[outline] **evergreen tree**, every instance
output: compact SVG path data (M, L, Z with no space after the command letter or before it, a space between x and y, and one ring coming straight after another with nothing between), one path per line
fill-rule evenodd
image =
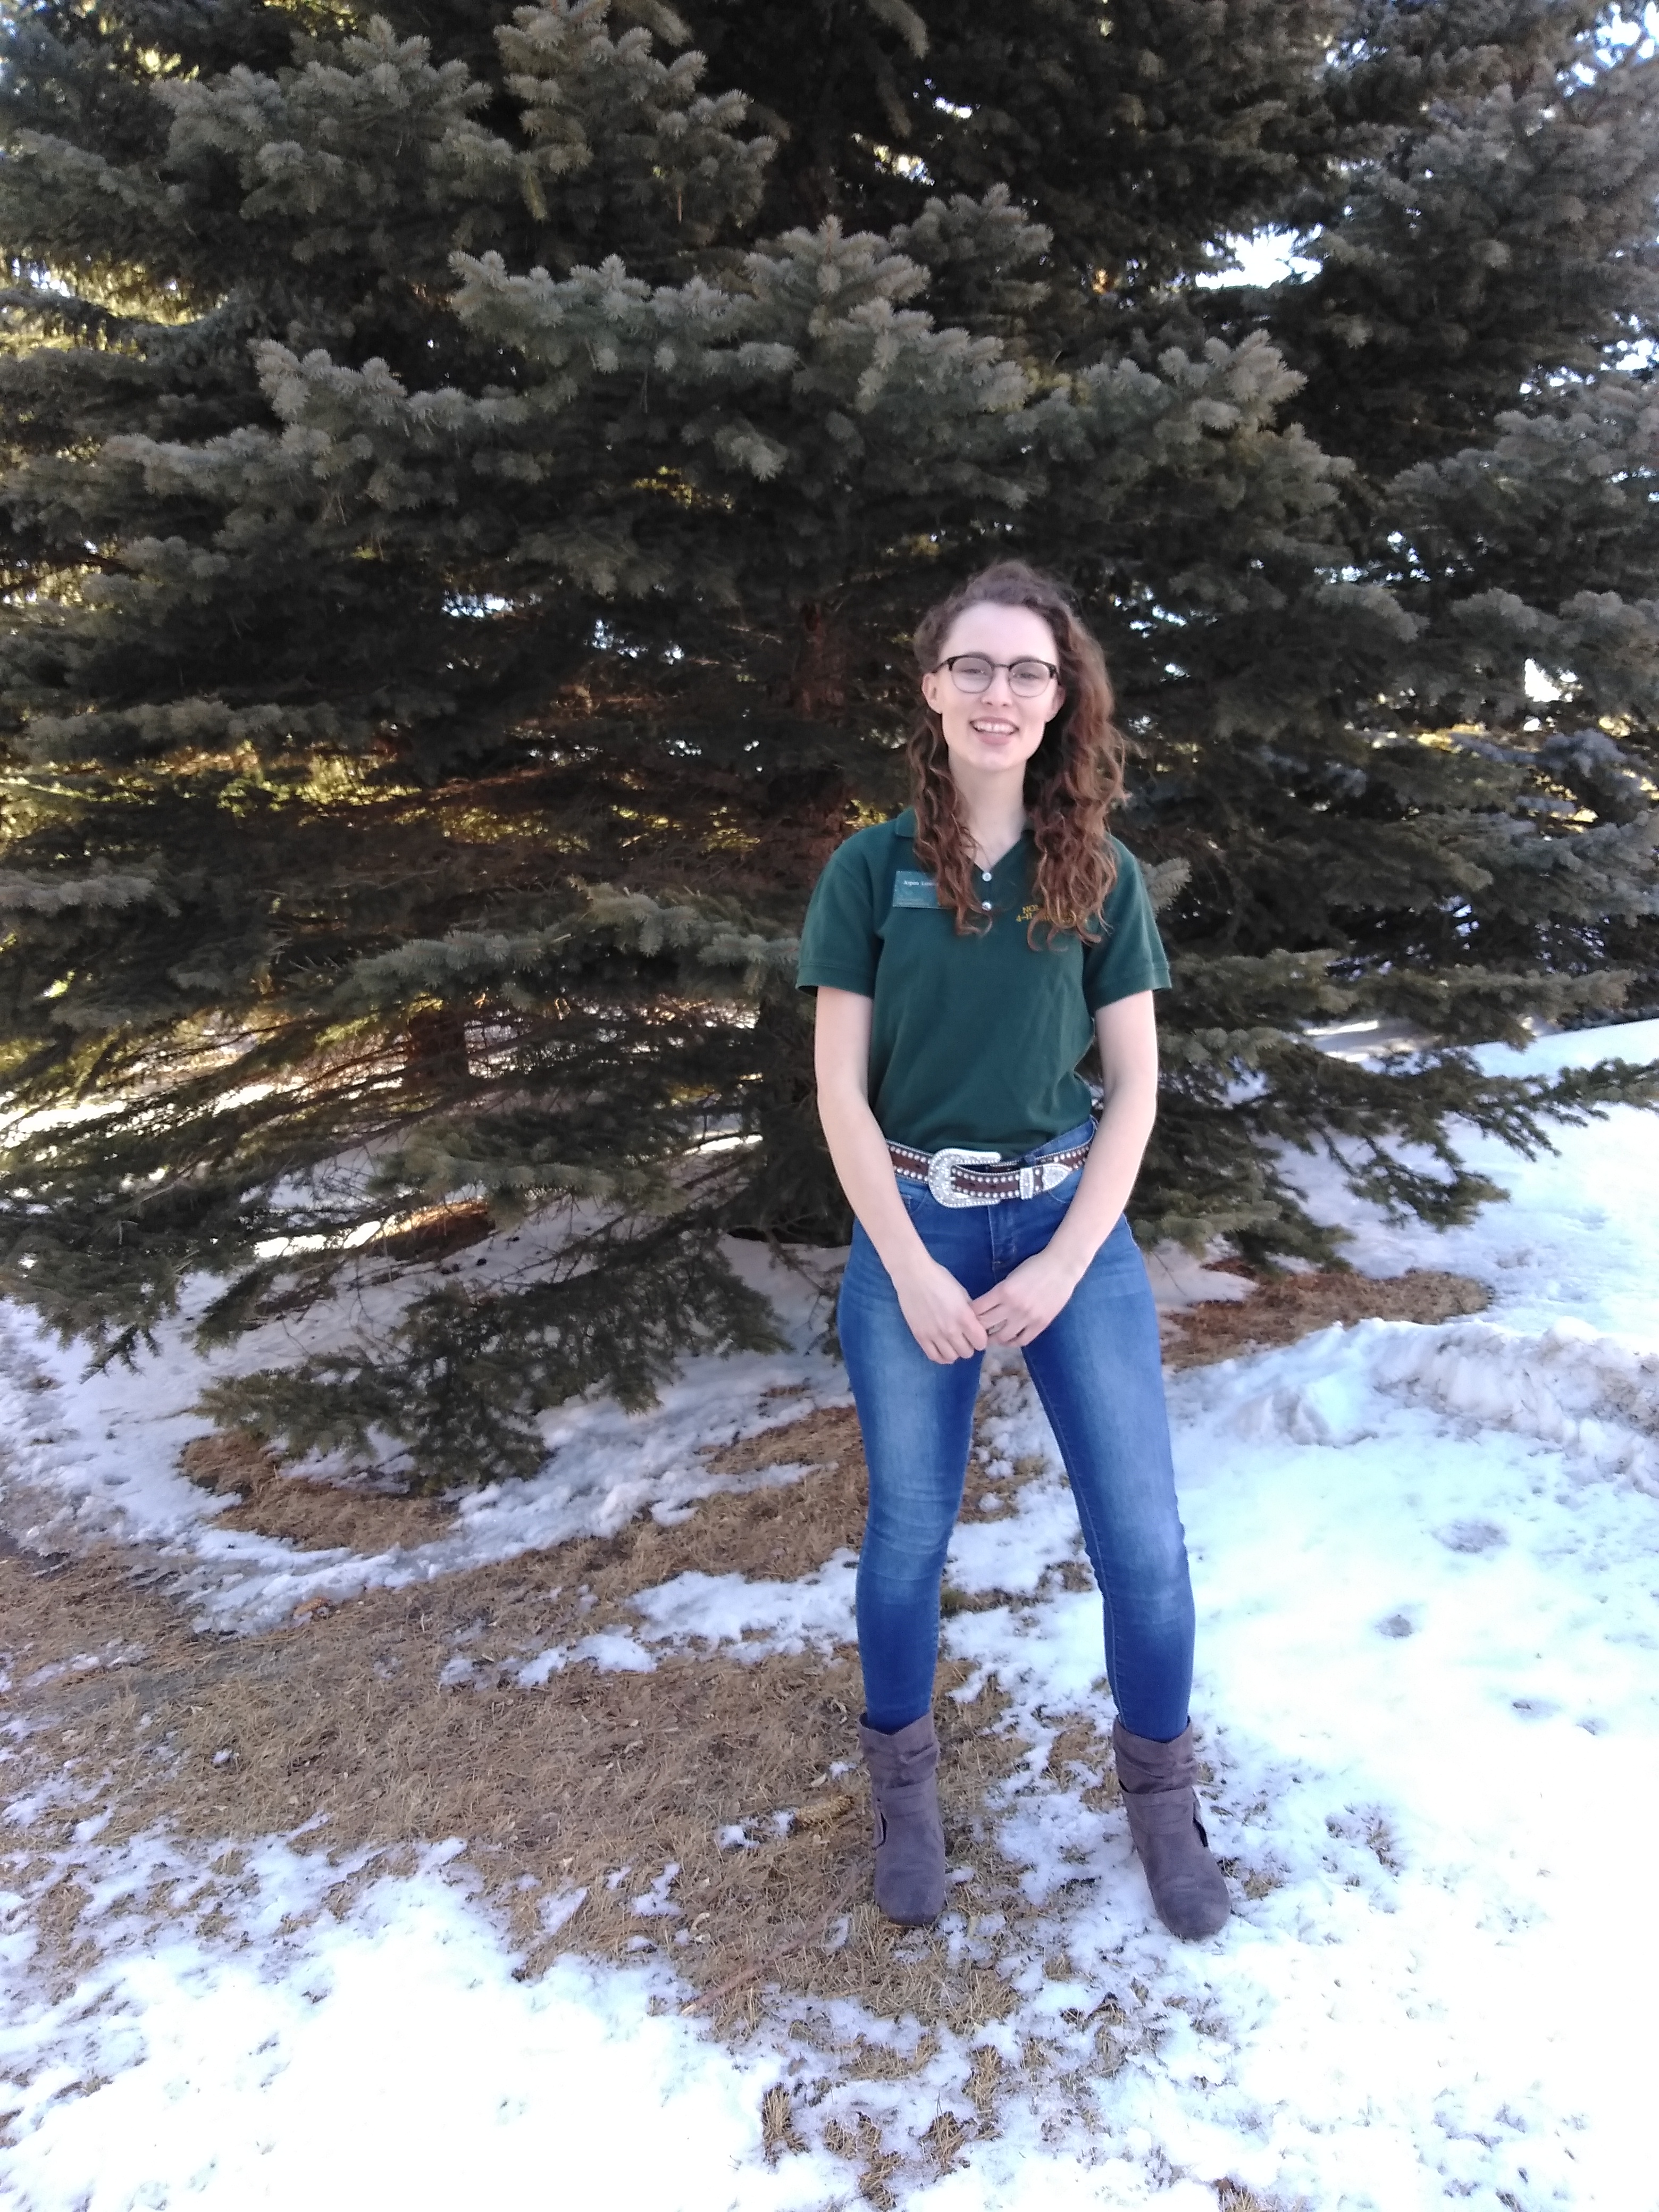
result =
M1484 1080L1459 1046L1606 1012L1653 963L1654 408L1634 348L1652 333L1655 63L1613 11L1538 0L1349 8L1243 0L1009 11L831 0L792 12L711 0L685 26L666 7L393 8L373 17L217 0L51 1L12 18L4 81L6 564L6 1080L15 1113L4 1284L108 1357L132 1350L199 1273L222 1285L199 1325L210 1341L327 1291L344 1267L422 1267L396 1338L226 1387L216 1402L297 1448L397 1439L421 1480L533 1468L538 1409L595 1383L641 1403L680 1350L764 1341L769 1317L720 1256L727 1231L836 1238L845 1218L817 1143L789 939L821 857L852 822L897 803L915 614L965 568L1016 550L1069 574L1106 642L1136 750L1130 840L1154 867L1177 964L1165 1112L1137 1205L1144 1234L1230 1235L1255 1254L1329 1251L1277 1170L1277 1144L1332 1143L1364 1189L1444 1221L1489 1195L1446 1140L1453 1113L1531 1146L1541 1121L1641 1087L1614 1071L1553 1085ZM436 1242L553 1212L554 1257L488 1293L430 1270ZM1398 1068L1349 1066L1313 1050L1304 1025L1353 1011L1407 1017L1449 1048ZM1225 281L1228 239L1266 224L1296 231L1317 273L1265 289ZM1435 1175L1401 1165L1401 1135L1438 1154ZM1555 700L1527 696L1526 664L1554 674Z

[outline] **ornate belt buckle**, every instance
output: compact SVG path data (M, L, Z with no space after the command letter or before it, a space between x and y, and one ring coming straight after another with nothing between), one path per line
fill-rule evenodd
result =
M927 1179L929 1193L940 1205L955 1209L997 1203L994 1195L957 1192L951 1186L952 1174L957 1166L1002 1166L998 1152L947 1147L933 1153L929 1159Z

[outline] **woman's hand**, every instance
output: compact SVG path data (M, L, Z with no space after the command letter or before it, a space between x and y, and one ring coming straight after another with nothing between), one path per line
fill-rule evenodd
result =
M949 1364L985 1351L988 1334L974 1304L956 1277L922 1249L913 1261L891 1277L904 1317L921 1349L934 1364Z
M999 1346L1024 1346L1042 1332L1065 1307L1081 1277L1063 1256L1057 1256L1051 1247L1023 1261L1008 1276L970 1304L989 1343Z
M1133 1185L1156 1113L1158 1056L1152 995L1149 990L1106 1006L1095 1017L1104 1084L1103 1109L1077 1186L1049 1244L972 1304L991 1344L1024 1346L1041 1334L1064 1308L1103 1243L1118 1224Z

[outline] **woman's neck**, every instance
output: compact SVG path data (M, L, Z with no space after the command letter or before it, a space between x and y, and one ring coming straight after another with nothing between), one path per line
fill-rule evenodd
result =
M1019 842L1026 826L1023 772L1018 780L1003 775L991 778L955 775L959 815L981 866L992 867Z

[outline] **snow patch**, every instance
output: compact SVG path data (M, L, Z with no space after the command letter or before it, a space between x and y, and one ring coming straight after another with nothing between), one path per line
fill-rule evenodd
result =
M1500 1427L1555 1447L1583 1470L1627 1480L1652 1495L1659 1496L1659 1353L1632 1351L1576 1321L1563 1320L1540 1335L1528 1335L1485 1322L1468 1322L1394 1338L1375 1348L1371 1370L1378 1384L1480 1427Z
M793 1583L688 1571L629 1601L646 1625L642 1632L650 1641L672 1644L701 1642L735 1647L734 1656L748 1662L773 1653L796 1655L810 1648L822 1652L854 1639L854 1583L856 1556L842 1548L817 1571Z
M648 1673L655 1671L656 1661L627 1631L605 1631L590 1636L576 1644L569 1655L572 1661L590 1662L601 1673Z

